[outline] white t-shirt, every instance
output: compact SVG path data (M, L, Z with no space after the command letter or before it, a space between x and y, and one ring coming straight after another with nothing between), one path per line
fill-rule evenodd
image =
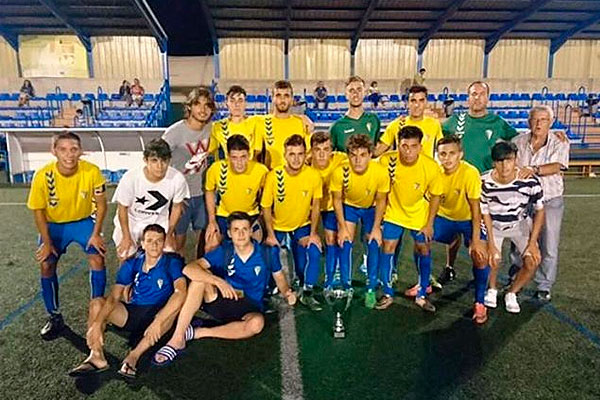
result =
M180 203L190 196L188 185L183 174L172 167L168 167L166 175L161 181L153 183L146 178L144 172L144 166L129 170L123 176L119 183L113 196L112 201L128 207L128 215L130 232L134 241L139 244L143 229L150 224L160 224L167 232L168 228L170 203ZM113 235L113 239L118 246L122 238L122 234L117 212L114 218L115 229Z

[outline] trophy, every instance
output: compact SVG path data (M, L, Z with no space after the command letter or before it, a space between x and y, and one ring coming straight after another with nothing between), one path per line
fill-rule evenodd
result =
M335 338L345 338L345 328L343 318L344 315L350 306L353 296L353 289L349 289L345 290L340 288L341 289L330 289L324 291L324 297L334 313L333 336Z

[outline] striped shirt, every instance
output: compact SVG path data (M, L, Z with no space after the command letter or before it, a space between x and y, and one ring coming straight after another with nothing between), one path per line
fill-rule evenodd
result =
M540 166L552 163L560 163L563 170L568 169L569 157L569 142L561 140L555 133L550 132L544 145L535 152L530 144L531 138L531 133L522 134L512 140L518 147L517 164L519 167L532 166ZM562 172L550 175L539 176L544 193L544 202L563 195L564 189L563 176Z
M511 230L515 228L528 217L531 206L537 211L543 209L543 190L539 180L536 176L526 179L516 179L506 184L497 183L492 177L493 170L482 174L482 192L480 202L482 214L490 215L492 220L494 229L501 231Z

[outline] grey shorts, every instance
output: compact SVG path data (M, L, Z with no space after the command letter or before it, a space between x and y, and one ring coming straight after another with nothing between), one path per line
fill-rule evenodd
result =
M205 229L207 222L207 215L204 196L202 195L192 197L184 202L184 211L175 229L175 235L182 235L186 234L191 223L192 230L197 231Z
M494 228L493 232L494 240L494 245L499 252L502 253L502 245L505 239L509 239L515 246L521 256L522 257L529 241L531 230L531 225L530 220L524 220L511 229L505 230L504 231Z

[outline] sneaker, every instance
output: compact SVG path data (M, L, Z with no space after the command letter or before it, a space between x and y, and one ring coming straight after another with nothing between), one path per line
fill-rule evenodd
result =
M376 295L374 291L367 291L367 292L365 296L365 307L369 309L373 309L377 303Z
M399 278L397 272L392 272L391 278L391 282L390 283L392 286L396 284L397 283Z
M496 308L497 306L497 293L498 293L497 289L493 289L491 288L486 291L486 293L484 299L484 305L489 308Z
M418 297L420 298L415 298L415 304L421 308L425 311L429 312L434 313L436 310L435 306L425 297Z
M300 302L306 306L312 311L313 311L317 312L323 310L322 306L319 301L315 299L314 295L311 293L313 292L309 293L303 291L301 295L300 296Z
M551 295L550 291L544 290L539 290L535 293L534 297L540 301L549 302L551 301Z
M64 328L64 322L63 318L61 314L52 314L48 319L46 323L43 327L40 332L41 337L45 340L52 340L56 338Z
M516 294L511 292L507 292L504 299L505 301L505 305L506 311L510 312L511 313L519 313L520 311L520 306L517 299L517 295Z
M393 303L393 298L389 295L385 295L381 297L381 299L376 303L375 308L378 310L384 310L391 306Z
M405 289L404 296L407 297L416 297L418 292L419 286L420 285L416 284L410 288L406 290ZM426 290L427 295L432 293L432 287L433 286L429 285Z
M454 280L456 277L456 273L454 268L450 266L446 266L439 276L438 278L438 282L442 285Z
M487 313L487 309L484 304L479 303L475 303L473 307L473 316L472 318L475 323L480 325L485 323L486 322L488 318Z

